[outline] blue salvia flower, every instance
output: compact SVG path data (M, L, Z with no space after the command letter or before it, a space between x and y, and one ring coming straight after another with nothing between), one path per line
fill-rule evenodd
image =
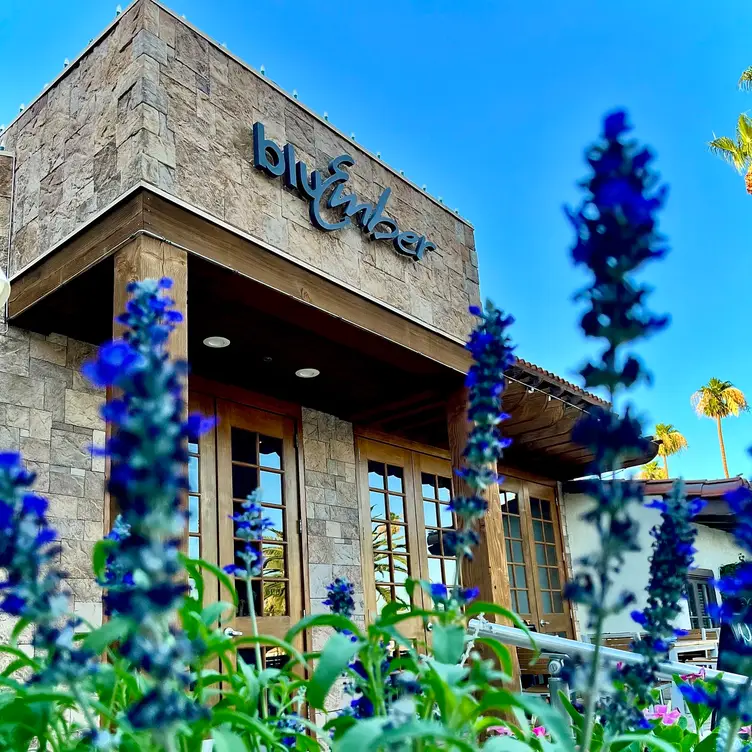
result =
M733 651L729 650L730 659L734 661L734 672L751 678L744 685L736 686L705 682L702 686L683 684L680 688L687 701L702 703L716 711L722 722L722 732L734 736L740 725L752 723L752 650L741 635L752 624L752 561L742 561L739 566L716 582L723 595L723 602L721 606L710 608L711 615L720 619L722 623L729 625L736 638ZM726 495L726 500L734 516L735 523L734 534L736 540L748 553L752 553L752 492L746 485Z
M235 524L235 536L245 541L243 549L236 552L236 561L224 567L224 571L233 576L241 578L259 577L262 573L265 564L261 543L265 531L273 528L273 523L270 519L263 516L263 508L258 501L258 491L254 491L242 505L243 512L230 515Z
M353 583L344 577L338 577L326 587L328 597L323 601L323 605L327 606L333 614L335 614L350 618L353 614L355 608L354 593L355 591Z
M605 388L615 409L590 408L574 428L572 439L592 452L594 459L590 470L596 477L618 468L623 458L646 453L650 447L642 435L642 425L627 406L622 413L616 412L615 397L648 375L635 355L624 351L629 344L664 328L668 319L651 314L646 307L648 288L636 281L635 274L647 261L661 257L667 252L657 231L657 215L665 200L667 188L657 186L658 178L650 168L651 154L625 138L629 129L625 112L618 111L604 118L602 138L586 153L592 172L582 185L586 195L578 209L567 213L577 235L572 254L575 265L585 266L591 277L588 285L577 297L588 305L579 323L585 335L603 341L604 348L599 359L585 364L581 371L586 388ZM633 598L628 592L612 598L613 577L620 570L626 552L638 550L637 527L630 510L643 500L641 484L606 482L597 479L590 481L588 491L596 503L585 517L596 528L602 549L581 561L588 569L565 588L567 597L588 607L590 628L595 632L596 649L586 691L588 708L582 748L587 752L591 739L598 684L600 641L605 618L626 606Z
M64 576L55 563L60 550L57 533L50 527L46 517L47 501L30 491L35 475L24 468L20 454L13 452L2 452L0 456L0 564L5 578L0 584L0 611L30 622L36 627L33 642L36 651L45 656L43 671L30 677L32 683L48 686L63 684L74 686L85 676L96 670L96 656L73 639L80 623L77 619L69 617L70 599L61 589Z
M295 747L297 743L297 735L305 733L306 727L301 718L297 713L291 712L279 719L276 723L277 728L283 733L279 741L286 747Z
M479 320L466 345L473 357L473 363L466 377L468 392L468 419L473 423L464 452L465 466L456 471L468 486L470 493L454 497L449 506L462 523L460 530L445 531L443 535L444 552L452 556L472 558L472 551L479 541L478 534L473 528L474 523L486 513L488 504L483 494L488 487L500 481L495 468L510 441L501 435L500 424L509 417L502 411L502 398L506 383L504 373L514 362L514 349L507 332L514 319L495 308L489 300L484 310L473 305L469 311Z
M631 644L632 651L645 657L645 661L638 665L629 665L614 671L614 684L619 689L608 714L609 725L618 728L641 726L644 720L641 710L652 702L651 690L658 683L659 663L668 660L670 647L678 632L674 627L675 620L682 612L681 602L685 596L687 578L696 550L693 546L697 532L692 520L705 504L698 500L687 502L682 481L677 481L666 501L653 501L646 505L661 511L661 523L651 530L651 535L655 540L650 561L650 577L647 589L648 599L646 610L632 612L632 619L642 627L642 637Z
M208 712L185 694L184 689L191 680L189 667L201 649L199 645L191 645L174 625L174 615L187 590L186 579L178 556L187 516L181 500L187 485L187 438L197 436L210 425L196 415L184 420L183 388L188 365L171 361L165 348L170 332L182 318L165 292L172 286L170 280L134 282L127 287L131 296L124 314L116 319L127 328L123 338L99 348L96 359L84 365L82 371L96 386L113 386L122 396L104 405L102 413L113 429L105 451L112 461L108 489L120 511L121 519L111 541L108 569L113 579L104 598L108 611L130 622L127 638L122 643L121 654L151 679L142 698L127 709L127 717L134 728L153 730L162 736L172 734L177 724L205 716Z

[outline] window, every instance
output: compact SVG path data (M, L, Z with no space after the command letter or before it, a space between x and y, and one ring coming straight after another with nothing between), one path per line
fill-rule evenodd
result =
M687 591L690 619L690 629L697 629L710 628L718 626L716 622L709 614L709 606L717 604L715 588L712 584L713 575L712 571L699 569L694 571L688 576Z
M408 545L407 517L405 512L406 498L404 468L400 466L372 460L368 460L368 479L375 585L377 606L380 611L387 603L396 600L409 605L409 599L404 584L411 575L411 552Z
M454 585L456 580L456 558L445 553L443 539L445 531L454 529L456 525L455 515L448 506L451 499L451 478L431 473L421 472L421 489L428 569L428 579L433 583L442 583L450 587Z

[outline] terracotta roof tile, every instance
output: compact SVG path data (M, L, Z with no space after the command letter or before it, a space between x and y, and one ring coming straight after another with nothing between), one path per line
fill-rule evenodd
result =
M562 378L550 371L518 357L516 360L516 364L523 369L534 373L564 387L573 393L580 395L592 403L608 407L610 407L610 403L594 394L583 389L572 382Z

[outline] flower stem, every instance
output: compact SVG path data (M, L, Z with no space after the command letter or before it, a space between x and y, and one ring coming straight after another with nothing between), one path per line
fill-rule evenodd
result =
M249 607L252 630L252 634L254 638L258 638L259 636L255 607L254 596L250 576L246 576L245 579L249 602ZM263 669L262 655L260 645L257 640L254 644L257 665L257 669L260 673ZM266 692L262 687L261 691L262 717L265 718L268 716L268 702Z

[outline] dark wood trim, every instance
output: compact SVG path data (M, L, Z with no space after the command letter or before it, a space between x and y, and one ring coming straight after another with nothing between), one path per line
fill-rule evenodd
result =
M189 379L189 392L199 392L228 401L233 402L249 407L291 417L300 422L302 421L302 409L300 405L239 387L213 381L200 376L190 374Z
M302 411L295 421L295 433L296 467L298 486L298 503L300 527L302 566L302 582L303 592L302 597L304 613L309 615L312 611L310 580L310 568L308 538L308 523L307 500L305 482L305 462L302 417ZM311 630L306 630L304 634L304 646L306 650L312 649L312 637Z
M413 441L368 427L358 425L353 426L355 438L359 437L420 453L446 460L450 460L451 456L450 452L444 449Z
M470 356L463 345L425 327L319 275L161 197L146 191L144 195L144 229L178 244L194 254L238 273L305 303L425 356L458 372L465 373L470 365Z
M528 482L532 482L541 485L555 487L557 482L556 480L533 473L518 469L518 468L506 465L500 463L497 467L497 472L507 478Z
M131 196L85 228L62 246L13 279L8 311L10 320L19 316L32 306L64 284L79 276L109 256L130 239L135 238L143 228L143 196L139 193Z
M512 611L511 595L503 531L502 512L498 484L492 484L486 491L485 497L488 502L488 512L479 520L478 527L480 543L472 560L465 559L462 563L462 578L466 585L478 587L480 600L496 603ZM463 452L468 440L470 425L467 417L468 393L465 387L451 395L447 405L447 424L453 472L461 468L464 463ZM520 689L520 671L516 653L510 650L513 689ZM473 491L467 487L463 480L453 473L452 484L454 495L472 495ZM493 615L491 621L499 621Z

